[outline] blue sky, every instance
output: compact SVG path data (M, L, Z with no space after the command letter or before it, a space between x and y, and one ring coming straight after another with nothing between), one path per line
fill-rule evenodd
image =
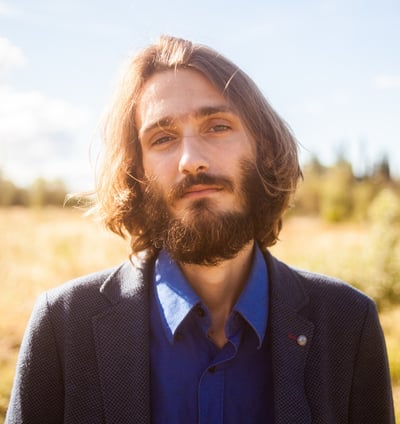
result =
M161 33L168 33L209 45L232 59L254 79L271 103L288 123L301 144L301 157L304 162L314 153L326 164L330 164L341 150L352 161L357 172L363 172L385 153L389 155L393 173L400 175L400 16L400 2L396 0L349 0L211 1L192 2L177 0L163 1L93 0L0 0L0 167L5 175L22 185L27 184L39 175L47 178L62 177L74 191L89 189L93 186L94 163L99 142L97 134L98 122L109 100L119 66L128 55L158 38Z

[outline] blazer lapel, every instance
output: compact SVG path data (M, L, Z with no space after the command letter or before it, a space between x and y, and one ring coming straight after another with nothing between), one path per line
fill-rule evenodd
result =
M308 303L308 297L301 286L295 273L289 268L271 256L266 256L269 268L271 285L270 326L272 345L272 356L275 424L299 423L311 423L311 416L305 392L305 377L304 373L307 354L312 340L314 325L299 313L300 309Z
M120 268L103 284L101 291L110 301L111 305L107 310L93 318L93 326L98 366L102 389L106 423L135 423L146 424L150 423L150 403L149 322L150 318L149 307L149 299L147 279L143 267L135 268L128 261Z

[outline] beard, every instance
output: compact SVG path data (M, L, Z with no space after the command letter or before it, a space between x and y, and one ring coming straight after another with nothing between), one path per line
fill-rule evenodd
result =
M245 159L241 163L241 172L239 186L235 187L233 181L227 177L215 176L203 173L187 176L183 181L172 187L166 198L155 181L148 181L141 205L141 212L145 218L147 230L154 247L158 249L163 248L167 250L172 259L179 263L213 266L225 260L234 258L244 246L254 239L257 229L264 220L263 208L259 206L265 196L264 187L254 164ZM169 206L182 197L188 188L197 184L216 185L232 193L236 192L236 196L242 207L240 211L218 211L214 199L204 198L193 201L187 208L181 218L172 217Z

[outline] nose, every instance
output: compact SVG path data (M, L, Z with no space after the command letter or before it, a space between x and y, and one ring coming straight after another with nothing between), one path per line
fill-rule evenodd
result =
M180 158L179 163L179 172L186 175L189 174L195 174L201 172L206 172L209 168L209 163L204 150L204 143L201 142L201 137L193 135L182 137L182 146Z

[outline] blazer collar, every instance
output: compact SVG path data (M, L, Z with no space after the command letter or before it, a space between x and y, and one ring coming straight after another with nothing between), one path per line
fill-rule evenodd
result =
M108 277L100 288L100 292L114 305L116 305L135 296L142 291L145 286L147 287L149 280L151 277L150 273L154 262L153 258L149 259L144 253L132 257L130 261L125 262Z
M96 351L96 355L103 395L105 423L131 423L146 424L150 423L150 330L149 285L152 262L139 257L132 260L136 263L127 262L117 269L103 284L100 291L110 301L110 306L104 311L92 319Z
M267 251L265 257L272 284L271 283L272 292L275 301L282 302L295 311L299 311L309 303L309 297L305 290L297 272L292 268L277 259L268 252Z
M273 383L275 424L282 424L292 422L308 424L312 422L311 415L306 396L305 379L305 369L306 359L312 340L315 325L301 314L301 310L308 304L309 300L299 277L295 271L273 257L268 252L266 259L270 275L271 293L270 330L271 331Z

